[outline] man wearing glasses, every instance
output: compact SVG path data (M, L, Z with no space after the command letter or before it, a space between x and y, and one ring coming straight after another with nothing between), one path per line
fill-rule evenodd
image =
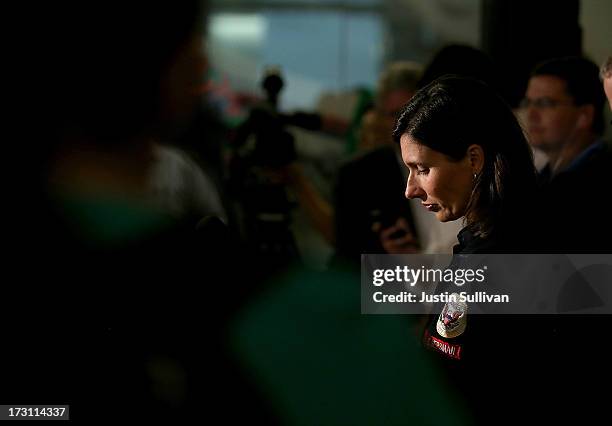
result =
M586 59L577 57L568 57L550 60L537 66L531 75L525 97L521 104L526 122L528 138L532 146L544 152L549 160L547 167L542 172L544 178L551 179L556 175L577 165L588 157L593 150L601 149L603 144L599 140L604 129L603 110L604 98L597 65Z
M599 67L588 59L577 57L567 57L548 61L537 66L531 75L524 100L521 105L530 144L544 152L550 161L541 172L542 191L541 206L548 229L544 231L550 251L568 253L585 253L608 252L612 246L612 219L605 204L603 187L607 191L612 183L612 156L607 145L601 138L604 128L603 106L606 100L599 76Z
M608 146L601 138L604 128L603 110L605 99L597 65L584 58L569 57L556 59L540 64L532 73L522 105L528 138L531 145L545 152L550 161L541 173L541 194L536 205L525 207L543 215L542 234L546 253L610 253L612 246L612 215L608 206L612 182L612 157ZM608 363L609 353L596 343L601 338L601 324L608 322L608 315L581 315L581 306L564 307L557 301L558 315L541 317L533 326L543 330L553 330L547 335L546 344L534 349L546 354L548 361L542 367L545 372L539 379L543 382L558 383L564 388L555 404L559 407L585 407L584 412L595 412L604 399L593 382L609 382L612 378L612 372L604 366ZM582 272L568 281L560 283L573 300L586 300L595 304L601 302Z

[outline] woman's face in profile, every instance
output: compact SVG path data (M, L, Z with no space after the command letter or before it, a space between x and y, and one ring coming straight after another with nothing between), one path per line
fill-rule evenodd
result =
M409 134L404 134L400 140L401 151L403 160L409 170L409 175L405 194L408 199L417 198L422 200L423 207L436 214L437 219L441 222L453 221L464 216L471 194L473 186L473 168L468 155L458 161L454 161L446 155L418 143Z

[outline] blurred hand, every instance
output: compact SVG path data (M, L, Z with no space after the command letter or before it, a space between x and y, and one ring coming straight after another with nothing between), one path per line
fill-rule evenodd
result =
M372 231L378 233L381 244L387 254L413 254L419 252L418 242L410 229L410 227L405 219L400 217L397 220L395 224L387 228L383 229L381 223L377 222L373 224Z

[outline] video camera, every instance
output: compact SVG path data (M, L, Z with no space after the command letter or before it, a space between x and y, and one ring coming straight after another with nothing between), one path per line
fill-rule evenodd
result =
M234 165L232 175L238 189L244 216L244 224L247 241L253 244L258 252L291 259L297 257L297 250L291 230L291 212L295 204L289 198L283 177L283 169L296 160L295 141L293 135L286 130L286 125L317 125L316 118L303 118L304 114L292 115L281 114L278 110L278 100L284 84L279 68L266 68L261 85L266 95L264 100L252 108L246 121L238 128L234 144L238 152L238 166Z

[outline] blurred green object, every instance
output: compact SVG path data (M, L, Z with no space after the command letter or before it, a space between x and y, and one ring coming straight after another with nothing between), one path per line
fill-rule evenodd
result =
M76 235L92 244L109 245L120 245L132 241L149 237L166 229L170 229L175 223L170 217L159 212L151 206L136 202L124 196L118 195L69 195L65 194L58 197L60 201L58 207L61 211L67 223L71 224Z
M357 88L358 97L349 128L347 134L346 149L346 153L350 155L356 152L359 142L359 132L361 125L362 119L365 114L372 106L374 101L374 97L372 91L365 87Z
M459 425L468 424L468 418L458 395L452 395L411 331L411 316L361 315L360 310L360 274L344 270L320 273L295 269L281 277L245 309L231 328L231 342L235 355L250 373L260 391L279 416L281 424L294 425Z

